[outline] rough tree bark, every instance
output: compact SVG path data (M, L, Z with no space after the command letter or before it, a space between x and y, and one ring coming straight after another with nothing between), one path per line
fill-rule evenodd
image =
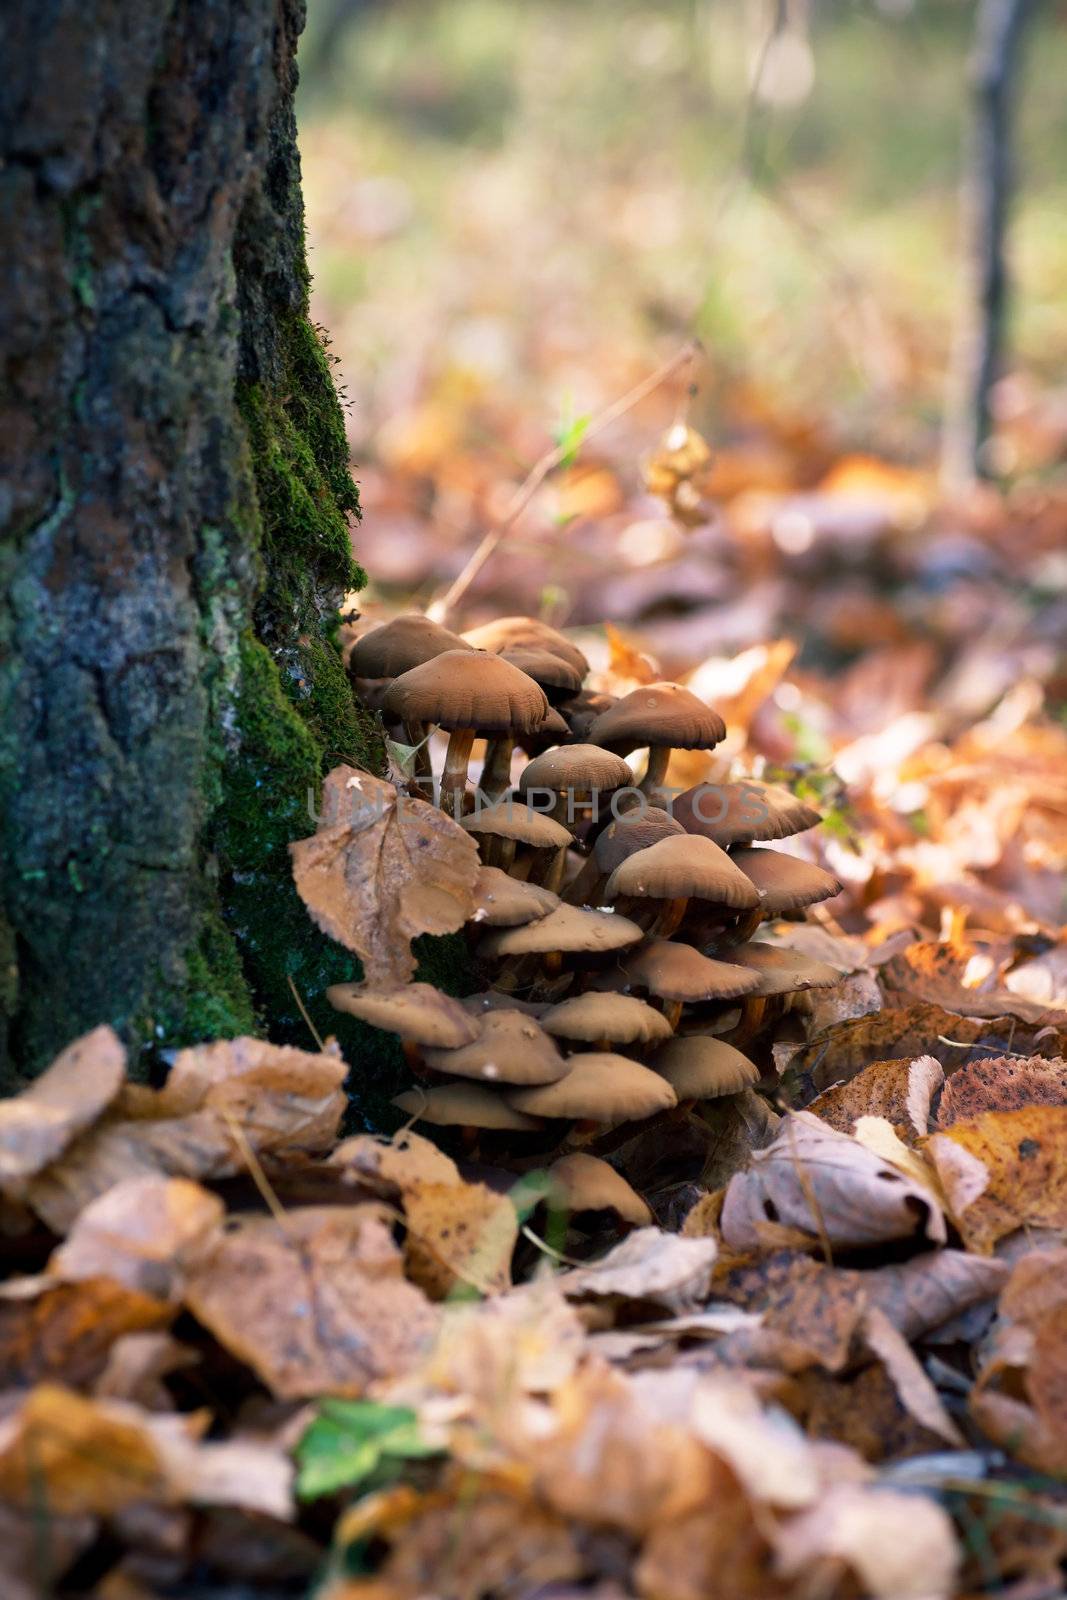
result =
M335 761L377 762L374 726L352 701L333 637L342 592L362 581L350 555L349 520L359 510L328 355L309 319L293 94L302 0L7 0L0 17L0 193L6 249L0 284L0 462L0 865L0 1056L8 1084L37 1069L68 1039L105 1018L121 1028L146 1071L160 1046L253 1028L266 1015L276 1036L302 1028L289 980L314 1002L326 982L353 975L349 958L313 931L289 884L286 841L308 832L307 793Z

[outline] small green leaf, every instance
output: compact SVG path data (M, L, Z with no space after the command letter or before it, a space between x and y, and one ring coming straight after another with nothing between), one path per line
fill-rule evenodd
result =
M403 1461L437 1455L438 1448L420 1438L418 1418L411 1409L361 1401L324 1400L319 1404L318 1413L297 1445L296 1454L299 1469L296 1488L300 1498L311 1499L359 1484L384 1467L399 1471Z
M562 453L560 465L567 468L573 465L592 419L590 413L575 417L571 412L571 401L569 395L564 402L562 414L553 431L553 435L557 446Z

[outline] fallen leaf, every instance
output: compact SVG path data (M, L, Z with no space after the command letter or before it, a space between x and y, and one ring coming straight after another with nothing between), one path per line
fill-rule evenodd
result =
M1002 1053L1016 1047L1024 1032L1013 1017L999 1017L986 1020L964 1017L934 1005L919 1002L904 1008L888 1008L878 1013L840 1022L812 1039L790 1064L797 1071L809 1073L818 1090L853 1077L872 1062L930 1055L949 1071L959 1066L974 1045L985 1044ZM1057 1054L1055 1048L1041 1048L1041 1055ZM1055 1047L1056 1039L1050 1035L1049 1044Z
M342 1141L328 1157L327 1165L341 1168L364 1184L380 1187L384 1197L397 1198L412 1188L424 1184L460 1184L462 1180L456 1164L431 1141L408 1129L392 1139L381 1139L369 1134L359 1134Z
M1048 1018L1049 1010L1045 1004L1028 1000L1010 988L993 985L971 987L963 982L968 959L950 943L918 941L894 956L882 967L880 977L890 1004L901 1004L913 999L927 1002L967 1017L980 1018L1015 1016L1025 1021L1036 1022Z
M420 1290L403 1279L402 1257L376 1204L346 1208L309 1207L289 1214L283 1223L272 1218L247 1218L213 1241L189 1267L185 1296L189 1309L231 1353L249 1364L278 1398L297 1399L325 1394L360 1396L371 1381L409 1371L424 1356L438 1329L439 1317Z
M123 1181L91 1203L79 1214L65 1243L52 1254L48 1270L58 1278L73 1282L93 1278L108 1278L138 1292L164 1300L179 1299L184 1261L219 1227L226 1212L221 1201L192 1181L151 1176Z
M784 1371L799 1372L815 1364L835 1373L847 1364L866 1303L862 1286L866 1275L834 1268L801 1254L781 1250L752 1264L735 1268L715 1285L718 1292L762 1318L760 1329L728 1336L729 1344L739 1360L780 1367Z
M861 1484L840 1483L829 1487L815 1507L779 1524L774 1539L780 1571L793 1578L827 1561L842 1561L852 1570L870 1600L949 1600L954 1593L959 1553L950 1517L932 1498Z
M736 1174L727 1187L721 1219L722 1238L734 1250L759 1249L767 1223L797 1229L832 1246L862 1246L921 1235L941 1244L946 1236L944 1217L935 1194L866 1150L858 1141L829 1127L808 1112L788 1115L772 1146L753 1155L748 1171Z
M820 1492L819 1474L811 1447L790 1416L778 1408L762 1406L753 1389L739 1378L717 1375L703 1378L695 1390L690 1416L694 1433L716 1454L726 1461L753 1501L792 1511L811 1504Z
M0 1389L54 1379L78 1387L91 1385L106 1367L112 1346L125 1335L161 1330L173 1318L173 1307L104 1277L66 1285L47 1278L9 1280L0 1291Z
M644 1542L634 1569L634 1580L640 1600L707 1600L714 1595L732 1600L777 1600L791 1591L775 1572L763 1518L758 1518L747 1495L733 1476L725 1472L708 1504L656 1522Z
M651 1227L635 1230L596 1264L562 1274L559 1287L569 1300L617 1298L622 1300L652 1302L682 1313L698 1308L707 1298L718 1246L713 1238L685 1238Z
M841 1132L850 1133L859 1117L868 1116L884 1118L898 1130L926 1133L927 1127L916 1128L912 1117L921 1115L922 1097L932 1092L944 1078L943 1068L930 1056L919 1056L915 1062L908 1058L874 1061L848 1080L826 1090L808 1105L808 1110ZM924 1064L917 1072L912 1070L919 1062Z
M910 1345L885 1314L876 1306L870 1306L864 1318L863 1331L869 1348L882 1361L894 1384L903 1406L921 1426L956 1448L963 1448L966 1441L947 1413L937 1391L913 1353Z
M948 1078L940 1102L937 1119L938 1127L944 1129L959 1121L970 1121L987 1112L1016 1110L1029 1105L1067 1106L1067 1061L1039 1058L996 1057L967 1062Z
M1067 1475L1067 1249L1034 1249L1015 1265L1001 1295L998 1320L969 1400L971 1415L985 1434L1008 1452L1036 1470L1058 1476Z
M0 1497L6 1505L26 1512L44 1506L60 1516L86 1514L107 1515L134 1501L167 1498L167 1473L157 1444L136 1410L116 1402L92 1401L58 1385L41 1384L31 1390L17 1411L0 1423Z
M510 1199L482 1184L412 1183L404 1190L403 1207L407 1230L404 1254L409 1277L433 1299L442 1299L462 1285L483 1294L499 1294L511 1284L510 1264L518 1234L518 1216Z
M998 1239L1022 1226L1067 1227L1067 1106L1035 1105L1013 1111L987 1112L967 1122L959 1122L929 1138L926 1148L968 1249L988 1254Z
M410 940L423 933L444 934L458 930L475 911L474 891L480 862L476 843L450 816L424 801L399 794L392 785L348 766L334 768L325 779L316 834L290 844L295 885L318 928L361 957L366 982L384 984L406 983L413 975L416 963Z
M0 1101L0 1183L17 1191L19 1181L28 1178L59 1157L74 1137L100 1116L122 1088L125 1077L125 1050L111 1027L101 1026L76 1040L62 1051L49 1068L18 1096Z
M50 1512L47 1519L47 1537L43 1539L41 1508L36 1505L26 1511L10 1506L0 1506L0 1588L5 1600L40 1600L60 1591L62 1577L81 1554L93 1544L98 1532L97 1518L87 1513L65 1517Z

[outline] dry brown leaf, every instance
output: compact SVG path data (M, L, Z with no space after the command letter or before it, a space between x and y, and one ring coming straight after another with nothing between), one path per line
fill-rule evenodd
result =
M828 1561L843 1561L857 1577L863 1594L874 1600L949 1600L954 1593L959 1554L952 1523L947 1513L932 1499L865 1484L838 1483L829 1487L815 1507L779 1524L774 1539L780 1571L787 1577L797 1577Z
M96 1121L119 1092L125 1079L125 1050L112 1028L102 1025L67 1046L44 1073L21 1094L0 1102L0 1184L18 1189L19 1182L35 1174L57 1159L75 1136Z
M125 1335L158 1330L170 1322L174 1310L157 1300L105 1278L63 1285L48 1278L10 1280L0 1292L0 1387L24 1386L46 1379L61 1380L74 1386L90 1385L106 1366L113 1343Z
M369 1134L355 1135L339 1143L327 1160L328 1167L339 1167L367 1186L380 1188L385 1198L396 1198L412 1188L422 1184L460 1184L462 1180L456 1164L432 1142L410 1129L392 1139L381 1139Z
M712 1237L682 1237L651 1227L635 1230L596 1264L567 1272L559 1278L560 1288L569 1300L592 1298L651 1302L681 1313L696 1309L707 1300L718 1246Z
M815 1367L791 1378L789 1391L782 1399L813 1439L837 1441L856 1451L864 1460L875 1464L942 1450L943 1440L924 1429L903 1407L896 1387L882 1363L872 1363L853 1373L831 1375Z
M182 1068L173 1088L126 1090L111 1110L67 1149L64 1156L26 1183L26 1199L55 1233L66 1234L85 1206L126 1179L154 1175L213 1180L247 1170L247 1146L258 1156L281 1150L319 1150L331 1144L347 1102L340 1086L348 1069L334 1047L318 1055L253 1039L234 1039L181 1052L175 1063ZM178 1115L171 1114L175 1106L191 1108Z
M221 1201L197 1184L184 1180L150 1176L123 1181L86 1207L78 1217L66 1241L52 1255L48 1269L55 1277L68 1281L107 1277L143 1294L166 1300L179 1299L184 1261L219 1227L226 1212Z
M816 1364L836 1373L847 1364L866 1303L863 1286L870 1275L834 1268L803 1255L783 1251L767 1256L753 1265L734 1268L715 1289L749 1311L762 1314L762 1327L728 1336L727 1344L740 1362L773 1366L796 1373Z
M914 1061L908 1058L874 1061L849 1080L825 1090L807 1108L840 1132L852 1132L856 1119L866 1115L884 1117L902 1134L907 1130L925 1134L927 1126L915 1127L914 1116L920 1115L923 1093L931 1095L945 1076L940 1064L931 1056L920 1056Z
M403 1204L407 1230L404 1255L408 1274L432 1299L443 1299L462 1284L484 1294L499 1294L511 1285L510 1263L518 1235L518 1216L510 1199L483 1184L413 1183L404 1190Z
M852 1134L865 1149L936 1195L940 1204L944 1204L936 1174L922 1153L905 1144L893 1127L885 1118L864 1116L857 1119Z
M969 1121L986 1112L1015 1110L1028 1105L1067 1105L1067 1060L1049 1060L1039 1057L996 1057L966 1063L948 1077L938 1110L938 1128L946 1128L959 1121Z
M1014 1017L999 1017L986 1020L964 1017L935 1005L918 1003L902 1008L889 1008L875 1014L841 1022L810 1040L790 1064L794 1070L809 1073L816 1088L824 1089L849 1079L874 1062L930 1055L950 1072L966 1059L968 1048L980 1042L1003 1052L1024 1047L1020 1041L1029 1036ZM1047 1056L1056 1054L1058 1034L1052 1031L1037 1053Z
M864 1318L863 1331L870 1350L881 1360L893 1382L903 1406L920 1425L954 1447L963 1448L966 1442L946 1411L938 1393L907 1341L878 1306L870 1306Z
M956 1250L941 1250L916 1256L904 1263L884 1266L857 1276L862 1282L862 1291L870 1305L878 1308L907 1341L913 1342L945 1324L972 1307L994 1299L1006 1281L1009 1269L1005 1263L975 1256Z
M1056 1476L1067 1474L1067 1249L1038 1249L1027 1254L1015 1266L1001 1296L999 1320L976 1383L969 1397L973 1419L992 1440L1031 1467Z
M158 1448L136 1409L116 1403L87 1400L70 1389L43 1383L30 1391L20 1408L0 1425L0 1498L8 1506L27 1512L43 1506L58 1515L109 1514L134 1501L167 1498L168 1488L166 1470Z
M732 1600L777 1600L793 1590L776 1575L763 1521L755 1516L750 1501L737 1481L725 1472L709 1504L656 1523L645 1540L634 1569L634 1580L640 1600L707 1600L714 1595Z
M1021 1226L1067 1227L1067 1106L1035 1105L1012 1111L986 1113L968 1122L958 1122L931 1137L926 1147L952 1211L953 1218L969 1249L988 1254L997 1240Z
M918 1000L939 1006L963 1016L975 1018L1014 1016L1029 1022L1038 1022L1050 1017L1046 1004L1027 999L1010 988L997 986L969 987L963 981L969 956L949 942L919 941L892 957L881 969L881 980L890 1004L907 1004L909 1000Z
M507 1294L476 1304L457 1303L444 1309L440 1335L418 1376L438 1391L467 1397L474 1406L489 1415L496 1415L519 1394L551 1393L572 1376L584 1352L587 1337L578 1314L561 1296L557 1279L545 1278L517 1287Z
M739 1093L700 1103L697 1114L701 1131L707 1130L707 1154L700 1176L700 1183L711 1190L723 1187L735 1173L745 1167L754 1151L767 1145L773 1140L781 1120L765 1098L750 1088Z
M722 1238L734 1250L758 1249L766 1235L765 1224L797 1229L832 1246L862 1246L918 1236L940 1243L946 1238L944 1217L935 1194L868 1151L856 1140L831 1128L809 1113L790 1114L772 1145L754 1154L748 1170L734 1176L727 1188L721 1219Z
M790 1415L776 1408L764 1408L752 1386L738 1378L721 1374L704 1377L695 1389L690 1413L693 1432L717 1455L727 1463L753 1501L792 1511L811 1504L820 1492L819 1474L812 1449Z
M314 836L290 844L295 885L317 926L361 957L366 981L383 984L407 982L416 970L410 940L423 933L442 934L457 931L474 912L474 889L480 860L475 842L451 817L424 801L400 795L392 785L347 765L331 770L324 783L318 827Z
M681 1516L701 1505L717 1492L727 1475L726 1469L681 1424L661 1421L656 1410L642 1402L631 1381L607 1366L588 1363L552 1395L546 1413L528 1433L521 1452L532 1469L539 1498L564 1516L599 1527L617 1528L630 1535L645 1533L664 1520Z
M310 1207L287 1215L284 1223L266 1218L247 1219L212 1242L188 1268L186 1304L230 1352L249 1364L279 1399L298 1399L325 1394L359 1396L373 1380L407 1372L424 1356L437 1331L440 1317L419 1289L403 1278L402 1258L378 1206L366 1205L349 1208Z
M196 1364L199 1359L197 1352L181 1344L166 1332L125 1333L116 1339L109 1350L106 1365L92 1386L95 1398L128 1401L150 1410L168 1410L173 1402L162 1380L170 1374Z

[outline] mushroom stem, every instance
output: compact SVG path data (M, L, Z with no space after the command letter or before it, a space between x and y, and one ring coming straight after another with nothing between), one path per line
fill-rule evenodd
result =
M763 913L760 907L739 914L732 925L723 930L722 941L731 946L747 942L752 936L763 920Z
M673 1032L677 1030L683 1012L683 1002L677 1000L663 1001L663 1015L670 1025Z
M578 873L567 888L563 896L564 902L574 905L597 905L606 880L597 863L594 855L590 854L584 861Z
M407 741L414 749L414 760L412 786L418 796L432 803L434 799L432 766L428 746L428 729L424 722L417 720L408 720L404 724Z
M651 746L649 750L646 770L639 787L643 795L648 795L664 783L672 750L670 746Z
M649 937L664 940L669 940L681 924L689 902L687 897L677 897L662 903L658 914L649 931Z
M486 796L494 801L500 798L510 787L511 763L516 740L509 734L505 734L488 741L480 786Z
M451 731L442 775L440 804L443 811L452 816L462 815L464 798L466 791L467 770L475 736L474 730L470 728L458 728Z
M732 1036L736 1040L747 1041L755 1037L763 1023L768 1001L762 996L747 996L742 1000L740 1021Z

